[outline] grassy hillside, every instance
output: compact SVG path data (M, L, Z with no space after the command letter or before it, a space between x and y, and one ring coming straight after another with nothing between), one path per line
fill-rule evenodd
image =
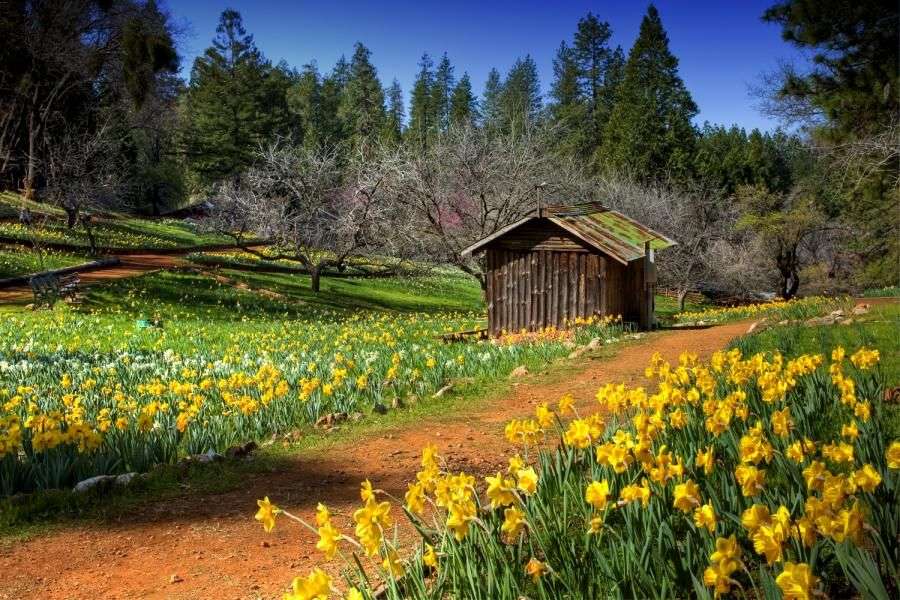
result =
M37 252L26 250L19 246L0 244L0 279L16 277L42 271L61 268L75 265L85 262L87 258L77 254L53 251Z
M232 242L228 237L201 232L187 222L170 219L148 219L113 214L99 217L95 228L95 235L101 247L118 248L170 249L210 244L226 244ZM64 212L57 207L26 200L19 195L6 192L0 194L0 239L11 241L21 240L25 243L35 239L38 243L69 245L74 251L85 250L89 247L88 236L81 227L69 229L66 225ZM34 225L30 228L23 227L18 221L19 210L25 206L33 213Z

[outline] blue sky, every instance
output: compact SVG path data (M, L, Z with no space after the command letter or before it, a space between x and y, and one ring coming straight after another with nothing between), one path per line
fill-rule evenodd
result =
M168 0L167 7L185 32L180 42L186 77L194 58L211 43L220 13L226 6L240 11L259 48L273 63L282 59L295 68L315 59L322 71L328 71L341 54L351 55L354 42L361 41L373 52L373 61L385 85L396 76L408 97L420 57L426 51L436 58L446 51L459 77L466 70L479 93L492 66L504 73L517 57L531 54L538 64L543 94L547 94L552 80L552 59L560 41L572 39L578 20L590 10L614 29L612 43L621 45L627 53L634 41L648 3L632 0L541 2L530 0L482 2L348 1L316 2L277 0ZM747 87L757 82L761 73L775 68L781 59L797 59L797 53L780 39L779 27L761 22L760 15L774 0L663 0L656 3L669 36L671 49L680 61L680 72L701 111L696 120L773 130L778 124L760 113Z

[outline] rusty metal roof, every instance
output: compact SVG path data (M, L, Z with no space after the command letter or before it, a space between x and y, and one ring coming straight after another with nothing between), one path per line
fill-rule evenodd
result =
M566 206L550 206L539 209L538 213L510 225L466 248L462 254L470 254L479 250L489 243L521 225L534 219L545 218L574 235L587 244L625 264L644 256L644 246L648 241L652 250L660 250L675 245L675 241L645 226L617 211L609 209L599 203L591 202Z

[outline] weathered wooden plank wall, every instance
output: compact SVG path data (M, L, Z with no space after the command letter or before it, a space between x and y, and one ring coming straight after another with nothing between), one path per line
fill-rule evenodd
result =
M549 326L563 328L579 317L585 318L595 315L621 315L627 321L640 322L648 295L644 285L645 275L644 259L634 260L627 265L594 250L561 228L526 224L486 247L488 273L486 290L489 318L489 334L495 337L504 331L537 330Z
M601 269L605 259L601 256L578 251L574 252L541 250L530 252L509 250L504 248L488 248L487 253L488 278L486 292L489 316L489 333L496 336L503 331L537 330L548 326L565 327L576 318L602 314L606 301L601 295ZM618 298L622 295L617 292L614 297Z

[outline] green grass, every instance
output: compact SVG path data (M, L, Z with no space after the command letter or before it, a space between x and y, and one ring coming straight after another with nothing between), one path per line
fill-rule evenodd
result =
M134 218L102 220L95 225L94 233L99 249L114 248L141 249L165 249L186 248L207 244L228 244L231 240L225 236L208 234L194 230L188 223L167 219L156 221ZM69 229L63 221L50 221L42 224L38 223L28 228L18 223L0 222L0 236L8 240L34 241L45 244L56 244L69 246L75 249L89 249L89 238L83 228L79 226Z
M677 299L672 297L660 295L655 295L655 311L658 319L665 324L675 321L679 312ZM690 312L703 310L712 306L712 304L704 300L699 302L689 301L685 302L685 310Z
M867 289L862 292L861 297L900 297L900 286L887 286L889 287Z
M322 278L320 293L311 292L309 277L301 274L261 273L225 269L217 272L235 284L219 283L207 274L184 271L162 272L91 287L83 299L83 307L87 310L106 313L150 316L157 313L166 318L200 318L227 322L246 317L258 321L278 320L285 317L318 319L327 315L341 317L360 311L372 311L397 313L482 312L484 308L480 289L473 279L458 271L448 270L425 276L381 278ZM275 297L254 290L268 290L281 296ZM242 284L248 286L245 290L237 286Z
M110 214L98 219L93 231L101 248L126 248L167 249L191 247L200 245L227 244L233 241L226 236L208 233L198 230L188 222L172 219L144 219L121 214ZM88 236L81 226L70 229L66 226L65 213L57 207L24 199L19 195L4 191L0 196L0 237L27 242L34 240L40 243L69 245L76 249L89 248ZM34 225L29 229L18 223L19 209L26 206L35 218Z
M44 216L48 216L56 218L65 218L65 212L58 207L43 203L25 199L25 197L16 193L7 191L5 192L0 192L0 219L18 219L20 208L27 208L35 217Z
M10 245L0 245L0 279L11 278L43 271L62 268L77 265L89 261L90 258L71 253L48 251L39 253Z

